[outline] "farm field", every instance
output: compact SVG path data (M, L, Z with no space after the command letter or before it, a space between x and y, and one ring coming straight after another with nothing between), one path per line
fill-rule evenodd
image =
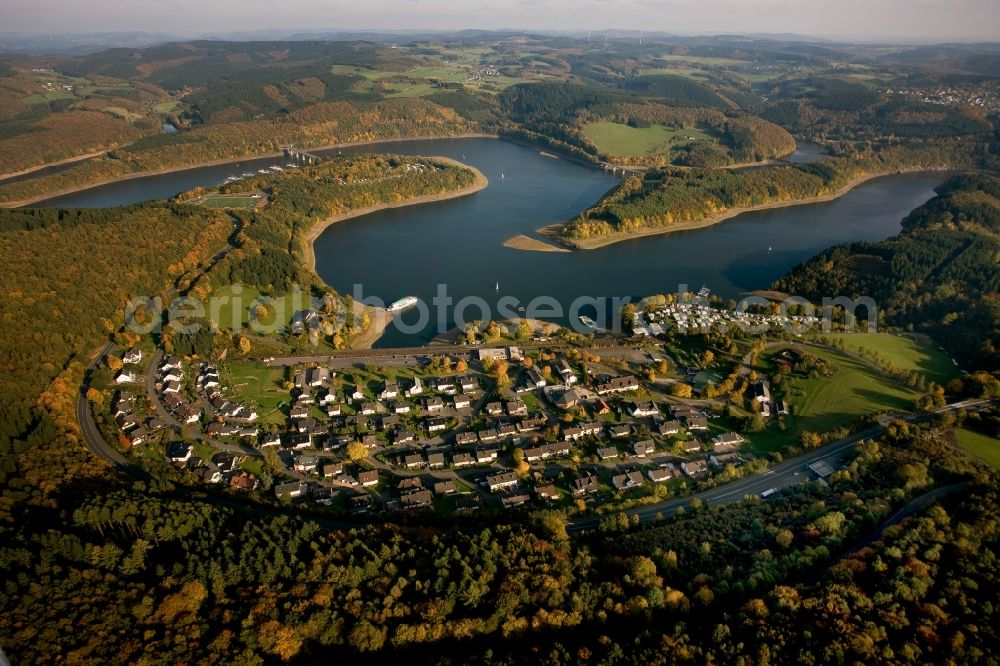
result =
M963 428L956 430L956 435L960 447L968 453L984 461L994 467L1000 469L1000 440L987 435Z
M658 124L643 128L634 128L628 125L610 122L594 122L586 125L583 129L586 136L603 152L608 154L635 157L645 156L662 150L672 145L678 145L694 140L710 140L714 138L704 131L696 128L673 129Z
M887 361L907 372L914 371L924 375L927 379L942 384L959 375L959 371L949 357L932 345L919 342L910 337L881 333L856 333L852 334L834 334L823 336L834 341L842 341L846 350L858 353L863 349L867 355L877 354L880 359Z

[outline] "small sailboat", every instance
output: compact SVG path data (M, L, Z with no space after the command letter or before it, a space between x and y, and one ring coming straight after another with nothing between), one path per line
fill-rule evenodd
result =
M772 252L772 246L770 246L769 245L768 250L769 253Z
M505 176L503 175L505 174L501 173L501 179L503 180Z
M497 280L496 287L496 292L499 292L499 283Z

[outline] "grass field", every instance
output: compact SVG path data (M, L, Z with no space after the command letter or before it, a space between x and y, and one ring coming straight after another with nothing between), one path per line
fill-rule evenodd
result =
M822 433L849 424L866 415L882 412L911 410L918 394L889 378L862 362L837 351L809 348L807 353L820 357L835 364L840 370L831 377L817 378L793 378L787 381L785 389L792 411L787 434L796 438L805 430Z
M262 295L260 291L249 286L237 285L216 290L211 294L206 313L221 329L234 330L247 327L249 323L249 309L256 299ZM270 325L276 317L281 326L287 326L296 312L310 308L310 301L307 294L300 294L298 299L292 294L274 294L274 311L271 316L260 321L265 325Z
M215 194L217 195L210 195L200 200L198 204L206 207L223 209L227 208L240 209L248 209L256 207L261 201L261 196Z
M908 337L882 333L833 334L824 336L836 341L843 341L846 350L858 353L860 349L868 350L862 355L871 356L873 352L878 354L879 358L889 361L906 372L915 371L923 375L928 379L942 384L959 375L959 370L945 354L930 344L925 344Z
M959 444L963 450L976 457L981 459L996 468L1000 469L1000 440L977 432L962 428L957 430L956 434Z
M258 406L262 423L285 424L285 415L279 410L279 402L289 403L289 393L280 386L284 378L284 369L264 367L252 362L235 362L226 364L220 368L222 380L227 383L242 400L250 400Z
M749 61L727 58L686 55L670 54L659 56L657 60L664 62L686 62L712 66L727 65L746 65Z
M671 75L682 76L695 79L704 80L709 80L711 77L703 70L687 66L679 65L674 66L653 68L645 68L640 70L640 76Z
M694 140L712 140L713 137L701 129L693 128L672 129L658 124L643 128L634 128L628 125L610 122L594 122L586 125L583 129L585 135L603 152L608 154L635 157L643 156L659 152L672 145L680 145L689 142L688 136Z

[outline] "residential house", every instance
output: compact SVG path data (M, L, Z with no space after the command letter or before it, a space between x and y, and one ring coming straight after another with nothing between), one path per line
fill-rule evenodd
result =
M697 460L682 463L681 468L684 473L693 479L698 479L706 477L708 473L708 463L704 460Z
M506 409L509 416L527 416L528 411L527 406L522 400L518 399L507 401Z
M612 484L614 488L620 491L636 488L642 486L644 482L641 471L632 471L632 472L616 475L612 479Z
M503 405L499 402L491 402L486 404L485 409L489 416L498 416L503 414Z
M525 494L515 495L501 498L501 503L504 508L514 508L525 504L530 501L531 497Z
M172 442L166 446L166 457L172 462L182 462L186 463L190 460L192 453L192 447L189 445L182 442Z
M376 486L379 481L379 476L377 470L368 470L360 473L359 472L358 479L362 487L369 487Z
M265 432L260 435L258 446L261 448L275 446L280 446L281 442L280 436L276 433Z
M471 401L468 396L463 394L455 395L453 399L454 404L454 408L457 410L469 409L471 406Z
M331 374L329 369L322 367L308 369L306 375L306 381L307 385L315 388L326 385L329 381Z
M308 433L301 433L299 434L289 434L284 436L284 440L285 448L294 449L301 449L310 448L312 445L312 436Z
M570 386L578 382L578 377L569 364L565 359L561 359L559 363L558 370L563 384Z
M627 424L617 424L610 427L608 432L611 438L618 439L627 438L631 433L631 426Z
M118 384L134 383L138 382L139 378L138 376L134 374L129 370L123 369L117 374L114 381Z
M479 438L475 432L467 431L458 433L455 437L455 444L459 446L465 446L472 445L478 442Z
M649 470L646 474L653 483L663 483L679 475L677 468L661 468Z
M138 427L127 435L131 445L134 446L142 444L150 439L151 435L144 427Z
M321 471L322 476L329 478L339 476L344 472L343 463L331 463L322 466Z
M573 496L578 497L593 493L598 491L600 487L598 477L594 475L589 475L575 479L571 482L570 487Z
M275 495L280 498L286 496L293 499L306 495L308 492L308 482L293 481L275 485L274 488Z
M737 433L733 432L729 432L718 435L713 441L714 449L731 448L739 447L744 441L743 437Z
M669 421L665 421L660 424L658 428L658 433L662 436L671 436L679 433L680 429L680 423L676 420L671 420Z
M572 409L580 404L584 401L584 394L576 389L570 389L560 393L554 398L553 402L558 408L566 410Z
M494 429L488 428L480 431L479 436L479 442L487 442L496 441L499 437L498 431Z
M476 451L476 461L478 464L489 463L496 461L498 454L498 450L494 448L484 448Z
M633 443L633 451L635 456L640 457L644 457L655 452L655 446L653 440L645 440Z
M399 393L396 383L386 379L381 385L379 395L378 393L378 398L382 400L389 400L397 397Z
M230 479L229 484L231 488L249 492L254 490L257 488L258 482L257 478L251 473L243 471L238 474L233 475Z
M462 376L457 379L456 382L459 388L465 393L469 393L476 390L478 386L477 381L473 376Z
M527 367L526 378L526 384L529 389L534 389L546 387L547 382L542 373L536 366Z
M639 383L636 377L629 375L610 378L594 386L596 391L599 395L607 395L615 393L634 391L639 389Z
M445 496L456 492L456 488L454 482L451 480L445 480L434 484L434 494L438 496Z
M619 450L615 447L607 447L603 448L597 448L597 454L600 460L609 460L613 459L618 458L620 454Z
M426 462L422 454L411 454L404 457L404 466L410 469L415 469L425 467Z
M411 386L405 390L405 395L408 397L413 397L419 395L423 392L423 385L422 381L420 377L415 377Z
M686 418L686 426L689 431L707 431L709 428L707 417L700 415L692 415Z
M425 409L427 412L432 414L441 412L445 405L443 400L440 397L434 396L425 400Z
M768 404L771 400L771 396L769 384L766 380L760 380L753 383L751 387L752 393L752 399L755 400L761 404Z
M142 361L142 351L133 347L125 352L122 356L122 360L124 364L136 364Z
M653 401L644 401L632 404L629 409L630 415L634 418L645 418L659 415L659 411Z
M467 467L475 464L475 460L472 454L468 453L460 453L452 455L452 464L457 468Z
M486 484L491 493L495 493L516 486L518 482L518 476L513 472L500 472L486 477Z
M446 463L444 453L437 452L439 453L430 453L427 457L427 464L429 469L440 469L445 467Z
M428 418L426 421L426 426L429 433L439 432L447 429L448 419L438 417L436 418Z
M319 460L313 456L299 456L294 462L293 468L297 471L305 473L315 471Z
M554 485L550 484L549 485L541 486L535 488L535 494L539 499L550 500L558 499L559 495L557 488Z
M411 408L410 404L402 401L394 401L391 405L391 409L394 414L405 414L410 412Z
M414 509L426 507L430 505L433 497L431 491L427 490L421 490L415 492L409 493L400 497L401 506L405 509Z
M363 402L360 409L360 414L368 416L369 415L374 415L377 411L378 407L378 403L374 402Z
M482 362L488 359L496 361L508 359L508 354L506 350L502 348L480 348L477 353L478 360Z

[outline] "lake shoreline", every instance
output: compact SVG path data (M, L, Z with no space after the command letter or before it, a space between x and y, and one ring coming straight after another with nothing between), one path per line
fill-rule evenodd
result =
M334 224L380 211L450 200L470 195L485 189L489 183L487 177L476 168L448 157L428 155L428 159L464 168L473 172L475 179L472 185L445 193L419 196L398 202L384 203L336 214L316 222L303 237L302 256L301 261L312 273L319 277L316 268L315 242L325 230ZM392 314L381 308L354 302L354 312L358 316L367 310L370 320L370 327L353 341L352 348L371 348L382 336L392 318Z
M283 156L284 151L270 153L246 155L233 158L224 158L193 164L123 174L114 178L67 188L24 199L8 201L0 201L0 208L18 208L31 206L40 202L105 186L127 181L208 167L221 166L254 160L277 158ZM497 135L473 133L459 135L410 137L378 139L359 142L345 142L307 148L307 152L328 150L386 143L410 141L424 141L479 138L484 139L500 139ZM59 164L46 164L43 168ZM84 158L72 158L82 162ZM0 188L4 185L0 180ZM16 177L13 173L10 177Z
M732 208L722 213L699 220L662 227L655 227L630 233L617 233L590 239L571 239L561 236L560 232L568 223L559 223L539 228L538 233L555 244L575 251L580 250L585 251L599 249L616 243L639 238L707 228L743 214L833 201L845 195L857 187L872 180L886 177L909 174L944 172L960 172L964 170L950 168L924 168L906 169L863 176L853 179L841 188L828 194L800 199L774 202L755 206Z
M10 180L42 170L49 168L62 166L78 162L86 161L107 154L110 150L103 150L64 159L28 168L20 171L0 174L0 186L5 185L4 181Z

